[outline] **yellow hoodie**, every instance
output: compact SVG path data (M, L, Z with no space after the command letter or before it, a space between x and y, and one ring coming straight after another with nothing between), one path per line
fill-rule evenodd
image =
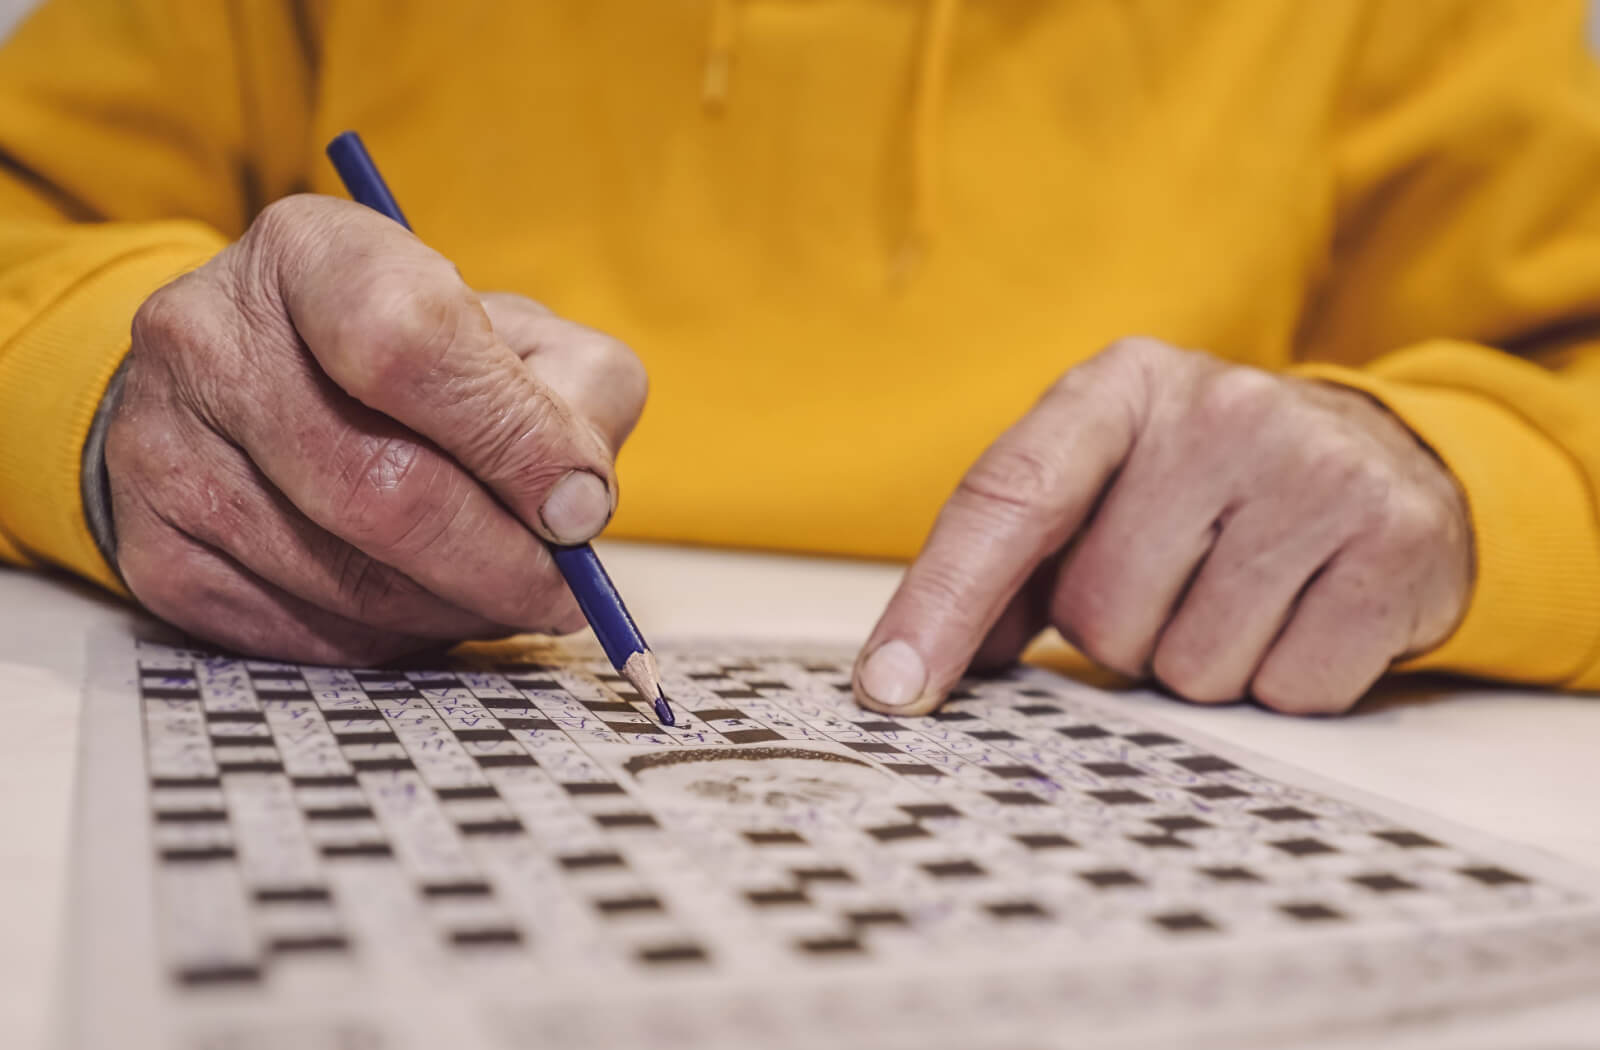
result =
M143 296L238 236L265 202L294 191L340 192L320 147L345 127L362 131L423 238L456 261L471 284L520 291L633 344L653 375L653 401L622 460L619 535L897 557L911 555L964 466L1059 373L1116 337L1139 332L1271 369L1295 368L1364 388L1383 400L1444 458L1468 491L1479 557L1476 590L1465 622L1421 664L1536 683L1600 687L1600 86L1584 48L1580 0L328 0L54 0L0 52L0 557L59 564L114 587L87 531L79 498L79 455L100 393L127 345L129 320Z

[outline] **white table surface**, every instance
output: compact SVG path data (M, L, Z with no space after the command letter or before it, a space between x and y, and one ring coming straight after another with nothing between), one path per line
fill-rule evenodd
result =
M1312 720L1284 717L1246 706L1201 708L1146 694L1129 694L1124 701L1283 761L1600 871L1600 698L1433 683L1403 683L1385 690L1351 717ZM129 625L132 612L71 581L0 569L0 870L0 1048L45 1045L63 999L59 982L80 697L88 633L99 625ZM899 576L895 565L607 543L600 551L651 639L701 636L799 639L856 643L866 635ZM1600 1003L1542 1011L1454 1033L1447 1046L1600 1047ZM1424 1045L1407 1039L1393 1046Z

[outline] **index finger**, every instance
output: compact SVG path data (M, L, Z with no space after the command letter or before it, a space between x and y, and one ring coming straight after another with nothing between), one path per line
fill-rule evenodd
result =
M434 442L493 491L522 522L548 540L568 544L586 541L602 529L615 507L615 482L610 453L588 426L581 424L560 397L525 368L520 358L497 336L478 296L464 283L454 266L402 227L364 207L330 198L300 197L280 202L258 222L265 240L288 238L302 249L276 252L278 286L293 325L326 374L351 396Z
M891 713L924 714L936 707L963 673L1010 600L1044 559L1061 547L1078 528L1129 451L1137 430L1137 413L1129 398L1118 396L1117 363L1103 354L1068 373L1030 411L980 456L941 511L928 538L864 646L854 672L855 693L862 704Z

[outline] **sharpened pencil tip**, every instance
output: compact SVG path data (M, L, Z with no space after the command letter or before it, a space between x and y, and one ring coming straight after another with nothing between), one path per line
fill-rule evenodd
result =
M675 715L666 697L661 694L654 702L654 708L659 720L664 726L671 727L676 725Z

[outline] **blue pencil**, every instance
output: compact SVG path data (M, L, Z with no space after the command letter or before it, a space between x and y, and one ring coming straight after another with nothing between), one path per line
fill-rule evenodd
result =
M642 697L652 701L659 720L666 726L675 726L675 716L661 689L657 661L639 631L615 587L590 544L572 546L550 545L555 562L614 668L631 682ZM353 199L377 211L410 230L410 226L357 133L347 130L333 139L325 150Z

